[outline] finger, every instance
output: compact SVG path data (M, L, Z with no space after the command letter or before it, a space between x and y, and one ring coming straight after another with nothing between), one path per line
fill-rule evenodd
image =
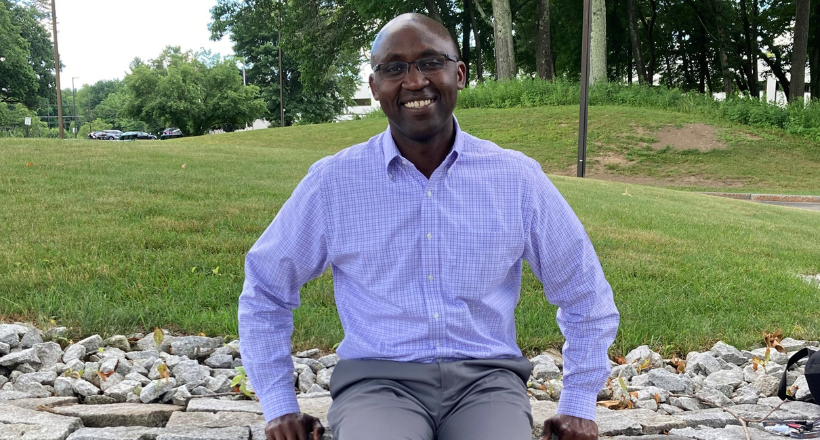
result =
M315 419L313 425L313 440L321 440L322 437L325 431L325 429L321 423L318 419Z
M551 422L548 418L544 423L542 436L540 440L551 440L552 434L552 426Z

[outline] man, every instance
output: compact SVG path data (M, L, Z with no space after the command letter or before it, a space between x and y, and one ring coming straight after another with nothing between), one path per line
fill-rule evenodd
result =
M594 401L609 372L608 351L619 321L611 290L582 226L535 161L462 132L453 116L458 91L465 86L466 69L449 34L438 22L418 14L403 14L385 25L373 43L370 87L390 122L386 132L314 164L246 258L246 282L239 303L239 328L244 365L259 397L267 422L266 435L269 440L319 439L324 429L316 418L300 413L294 393L290 341L293 328L292 309L299 306L299 288L332 266L336 303L346 336L336 351L341 358L329 385L334 401L327 416L336 440L530 440L532 419L525 384L532 368L516 344L513 312L520 294L522 261L526 259L543 284L548 300L559 306L557 319L564 335L564 386L557 415L544 422L545 438L554 433L562 440L591 440L597 438Z

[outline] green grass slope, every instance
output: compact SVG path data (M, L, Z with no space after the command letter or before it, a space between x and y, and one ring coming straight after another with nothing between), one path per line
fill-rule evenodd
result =
M383 117L345 123L264 130L157 142L119 142L0 139L0 318L41 322L53 320L80 333L112 334L163 327L186 332L236 335L236 303L243 283L243 257L314 161L382 131L388 122ZM591 159L623 153L626 162L591 165L610 181L558 176L575 163L577 108L551 107L502 110L458 110L457 115L463 128L506 147L518 149L539 160L582 220L599 254L623 318L614 349L615 353L646 343L667 352L705 348L718 339L744 347L759 341L762 331L781 328L787 336L820 339L820 289L804 284L795 274L820 273L820 213L717 198L634 183L680 188L820 194L818 146L774 132L747 132L745 128L719 124L716 133L726 147L705 153L648 146L656 128L701 122L690 116L628 108L594 107L590 117ZM332 347L343 335L334 307L331 276L326 274L302 288L302 305L295 313L294 347ZM519 344L527 351L558 345L562 339L554 321L555 308L546 303L538 282L527 269L517 315Z

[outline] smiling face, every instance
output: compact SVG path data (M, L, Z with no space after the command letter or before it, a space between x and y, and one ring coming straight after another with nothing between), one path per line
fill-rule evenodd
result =
M370 85L374 98L380 102L382 108L390 123L392 135L401 148L404 139L426 144L440 136L452 136L452 113L456 104L458 90L465 88L466 68L463 62L446 61L443 70L426 76L421 73L415 64L411 64L405 77L397 80L385 79L379 71L370 76ZM394 61L412 62L427 56L446 54L453 58L457 57L457 50L445 29L438 23L426 17L407 13L388 23L377 38L372 50L372 61L373 65Z

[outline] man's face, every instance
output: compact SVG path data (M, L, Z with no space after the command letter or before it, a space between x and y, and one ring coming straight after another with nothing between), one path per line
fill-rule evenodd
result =
M444 70L426 76L420 72L415 64L411 64L404 78L396 80L385 79L378 70L370 76L370 85L374 98L378 100L394 132L394 137L404 137L420 142L426 142L452 122L452 113L456 104L458 90L464 89L466 77L466 68L463 62L446 61ZM446 54L453 58L457 57L451 42L426 29L423 24L410 22L396 29L386 36L373 56L373 65L393 61L411 62L427 56Z

